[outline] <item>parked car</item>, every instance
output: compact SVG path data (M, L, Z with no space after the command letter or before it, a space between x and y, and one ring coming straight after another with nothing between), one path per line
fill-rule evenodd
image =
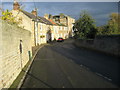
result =
M65 40L61 37L60 36L57 40L57 42L63 42Z

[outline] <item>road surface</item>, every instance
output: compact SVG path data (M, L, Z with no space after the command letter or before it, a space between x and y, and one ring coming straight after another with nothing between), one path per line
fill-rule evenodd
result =
M117 58L99 53L88 50L83 49L76 47L72 44L73 42L73 40L67 40L64 42L56 42L45 46L39 50L29 71L21 88L114 88L118 86L119 78L119 73L118 68L120 64L118 58Z

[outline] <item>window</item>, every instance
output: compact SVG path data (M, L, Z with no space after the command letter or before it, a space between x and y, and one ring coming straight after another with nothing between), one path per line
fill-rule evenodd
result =
M42 23L40 23L40 31L42 31Z
M62 30L62 26L61 25L60 30Z

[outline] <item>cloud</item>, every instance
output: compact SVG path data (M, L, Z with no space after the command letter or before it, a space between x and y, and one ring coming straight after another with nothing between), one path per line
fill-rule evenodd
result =
M36 2L83 2L83 0L34 0ZM119 0L84 0L84 2L119 2ZM17 1L28 2L33 2L33 0L17 0ZM13 2L13 0L2 0L2 2Z
M25 10L29 12L30 12L36 7L38 8L38 12L39 16L44 16L45 13L56 15L56 14L63 13L69 15L77 20L79 18L80 14L81 11L83 10L87 10L90 14L96 21L97 25L102 25L106 23L109 18L109 15L113 12L118 12L118 3L114 2L34 2L36 3L30 2L22 2L20 3L24 6L25 5L24 11ZM10 9L11 11L13 2L6 2L8 3L3 3L4 10L5 9Z

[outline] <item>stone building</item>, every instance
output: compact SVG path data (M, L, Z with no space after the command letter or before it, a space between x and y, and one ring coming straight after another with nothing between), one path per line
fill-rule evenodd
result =
M74 19L70 18L69 16L63 15L58 18L58 22L55 18L57 16L48 15L41 17L37 15L37 11L36 10L32 10L31 13L28 12L20 9L20 6L18 2L14 2L13 5L13 10L11 10L13 17L15 17L15 21L18 22L18 26L22 28L20 28L16 27L5 24L1 27L5 29L6 30L0 30L3 32L0 32L1 33L2 33L4 37L1 41L0 45L2 45L1 47L2 53L0 53L0 57L2 57L0 61L0 89L4 87L5 88L9 88L10 86L19 74L22 69L31 58L32 51L31 47L34 46L49 42L59 38L59 37L63 37L65 39L69 37L70 33L71 31L72 33L72 26L74 22ZM22 45L22 49L21 48L20 50L20 45ZM22 53L21 54L21 49L22 51ZM4 48L2 47L3 45L4 47Z
M48 14L47 14L43 17L38 16L37 14L37 10L32 10L31 13L28 12L20 9L20 6L18 2L14 2L13 5L13 10L11 11L13 15L14 16L16 21L19 22L19 26L25 29L30 31L32 33L31 38L32 47L33 46L40 45L40 44L49 42L50 41L57 39L60 37L63 37L65 39L71 36L72 36L72 30L73 24L75 21L75 19L74 19L69 16L62 14L53 16Z
M18 23L19 21L19 24L18 25L23 28L30 31L32 33L31 38L32 47L33 46L40 45L42 43L46 43L46 39L45 41L46 36L46 32L49 31L49 26L52 25L49 21L42 17L37 16L37 12L36 10L32 10L32 12L30 13L26 11L22 10L21 10L19 6L20 6L18 2L15 2L13 5L13 10L11 11L13 16Z
M69 16L62 13L60 15L54 15L53 17L52 15L46 14L44 16L46 19L50 19L52 20L60 26L60 30L63 30L62 32L64 32L63 34L60 34L60 36L62 36L63 37L65 33L66 35L68 34L68 37L70 37L73 36L73 30L72 29L73 28L73 25L75 23L75 19L74 18L72 18ZM61 28L63 28L63 27L65 28L65 31L67 27L67 33L66 32L64 32L64 29L61 29ZM61 27L62 26L62 27ZM61 32L61 31L60 32Z

